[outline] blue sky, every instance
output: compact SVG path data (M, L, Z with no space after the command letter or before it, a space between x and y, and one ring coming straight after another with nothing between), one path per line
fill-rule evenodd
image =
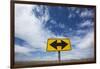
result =
M72 47L72 49L71 51L67 51L61 52L61 58L62 60L85 59L90 58L94 58L94 53L93 55L94 49L93 51L94 45L93 47L94 41L94 33L93 28L94 21L93 23L94 15L94 8L70 7L54 6L38 5L20 4L16 4L15 7L15 61L32 61L53 60L57 60L57 52L46 52L46 46L48 37L49 38L70 38Z

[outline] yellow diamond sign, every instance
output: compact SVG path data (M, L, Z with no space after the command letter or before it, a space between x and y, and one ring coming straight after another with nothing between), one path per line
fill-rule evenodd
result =
M47 45L47 51L68 51L72 49L71 46L71 44L70 39L66 38L50 38L49 40L48 38Z

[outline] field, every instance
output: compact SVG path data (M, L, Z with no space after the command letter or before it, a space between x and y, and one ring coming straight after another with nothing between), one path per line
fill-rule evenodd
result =
M34 66L32 67L39 66L45 66L52 65L56 65L67 64L65 65L70 64L78 64L82 63L80 64L85 63L93 63L95 61L92 59L83 59L81 60L63 60L60 62L56 60L54 61L50 60L52 61L48 60L50 61L27 61L19 62L15 62L14 68L15 66L15 68L24 67L31 67Z

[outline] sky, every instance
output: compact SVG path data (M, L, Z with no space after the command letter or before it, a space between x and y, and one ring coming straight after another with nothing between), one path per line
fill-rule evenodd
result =
M94 23L93 18L94 20L94 8L84 7L77 7L59 6L53 6L41 5L19 4L15 4L15 37L14 35L15 41L15 45L14 43L15 51L15 61L43 61L58 60L58 53L56 52L48 52L46 51L47 43L48 38L69 38L71 42L72 50L70 51L62 51L61 54L61 60L79 60L83 59L94 58Z

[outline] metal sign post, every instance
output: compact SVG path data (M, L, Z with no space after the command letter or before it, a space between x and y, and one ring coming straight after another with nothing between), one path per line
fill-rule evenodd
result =
M59 64L61 61L60 50L59 52L58 50L58 58Z

